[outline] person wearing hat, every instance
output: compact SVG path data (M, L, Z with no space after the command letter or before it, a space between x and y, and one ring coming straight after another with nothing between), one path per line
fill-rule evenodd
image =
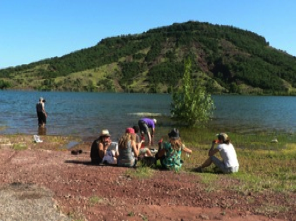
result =
M152 142L152 137L154 136L155 132L155 125L157 122L157 120L155 119L145 118L143 118L138 121L138 125L140 129L141 136L143 139L146 134L148 138L148 146L151 146ZM149 128L151 129L151 134L149 129Z
M170 133L168 133L169 138L169 142L163 142L162 139L158 142L159 148L158 153L155 154L156 164L158 159L160 159L162 167L173 170L178 171L181 169L183 162L181 159L181 155L182 151L187 153L190 154L192 153L192 150L188 148L182 143L178 129L174 128L175 129L172 129Z
M116 164L117 162L117 158L116 160L117 154L116 152L109 153L108 154L108 149L112 143L111 138L111 136L108 130L107 129L103 129L100 134L98 138L93 141L91 148L90 154L91 162L94 164L101 164L105 159L107 163L112 164ZM111 159L113 160L110 160L106 157L110 156L112 157Z
M45 110L45 100L41 97L40 96L39 101L36 105L36 109L38 121L38 126L41 127L45 127L47 116L47 114Z
M197 172L203 172L203 169L209 166L213 163L224 173L234 173L238 172L239 168L239 165L236 152L227 134L225 133L219 133L221 134L217 134L217 136L218 140L214 140L210 149L208 153L209 157L203 164L196 169ZM219 152L221 157L222 157L222 161L214 155ZM216 144L218 144L216 148L215 147Z

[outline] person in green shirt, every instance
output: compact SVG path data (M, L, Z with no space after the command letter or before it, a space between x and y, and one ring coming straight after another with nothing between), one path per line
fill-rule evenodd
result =
M159 149L157 153L155 154L156 164L158 159L160 159L161 165L165 168L171 170L179 171L181 169L183 162L181 158L182 151L187 152L185 153L191 154L192 150L186 147L182 142L180 136L179 130L175 128L173 129L172 129L170 133L168 133L169 138L169 142L165 142L161 139L158 144L159 145Z

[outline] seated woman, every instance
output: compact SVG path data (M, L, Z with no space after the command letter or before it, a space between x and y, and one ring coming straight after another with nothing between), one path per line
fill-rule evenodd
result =
M117 159L117 165L119 166L128 167L132 167L136 166L137 160L137 158L139 154L139 149L136 145L136 137L135 133L131 132L128 127L128 130L127 128L126 132L120 139L118 143L118 147L119 155Z
M183 162L181 159L181 155L182 151L187 152L185 153L192 154L192 150L189 149L185 147L185 146L181 141L179 130L174 128L168 135L169 137L169 142L162 142L162 139L159 143L159 148L158 153L155 154L156 164L158 159L160 159L162 167L163 167L167 169L178 171L181 169Z
M109 147L113 144L111 140L111 135L110 135L108 130L107 129L103 129L99 137L95 140L93 141L90 152L91 162L95 164L100 164L104 162L104 163L113 164L117 164L117 160L118 152L115 151L117 150L110 150Z
M197 172L203 172L203 169L209 166L213 163L225 174L238 172L239 168L239 163L237 157L237 155L235 149L226 133L221 133L217 135L218 139L219 140L213 140L212 145L209 151L208 152L209 157L207 158L203 164L196 169ZM222 157L222 161L214 155L219 152L221 157ZM215 144L218 144L216 148Z

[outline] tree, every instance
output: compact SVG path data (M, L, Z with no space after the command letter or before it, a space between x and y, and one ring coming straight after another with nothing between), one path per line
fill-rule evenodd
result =
M184 75L182 79L182 86L177 89L172 95L171 111L172 117L178 121L186 124L190 126L195 126L198 124L203 124L209 120L214 108L214 104L210 94L207 93L205 87L201 86L198 80L194 83L191 77L191 59L186 59L184 66Z
M11 87L11 83L3 80L0 80L0 89L4 89L9 88Z

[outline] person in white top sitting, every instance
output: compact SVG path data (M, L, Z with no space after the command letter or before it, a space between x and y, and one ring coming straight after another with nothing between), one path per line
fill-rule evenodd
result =
M234 173L238 172L239 168L239 165L236 152L227 134L225 133L221 133L217 135L218 139L219 140L214 140L210 149L208 153L209 157L203 164L196 169L197 172L203 172L203 168L205 168L209 166L213 163L224 173ZM220 152L220 156L222 157L222 161L214 155L219 152ZM218 145L215 149L215 144L219 144Z

